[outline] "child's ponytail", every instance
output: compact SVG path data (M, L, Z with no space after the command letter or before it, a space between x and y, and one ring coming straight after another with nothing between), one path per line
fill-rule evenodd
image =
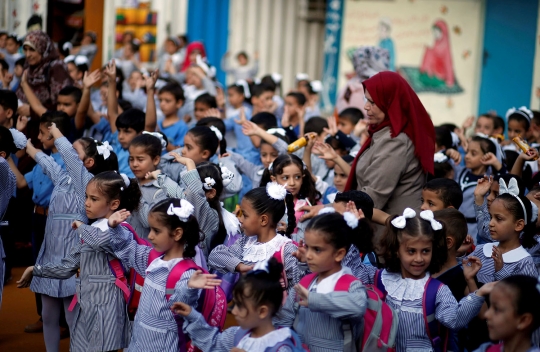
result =
M287 228L285 234L289 238L294 231L296 227L296 221L293 195L291 193L287 192L285 199L287 212Z
M125 209L132 212L139 208L140 200L142 195L136 179L130 179L125 174L121 174L111 171L106 171L96 175L95 177L90 180L91 183L95 183L98 190L106 197L109 202L118 199L120 202L118 209Z
M118 161L117 156L112 149L113 148L109 149L108 143L106 144L100 142L88 137L82 137L76 141L82 146L85 154L85 159L83 159L83 163L88 157L94 160L93 166L88 169L89 172L96 175L102 172L109 171L118 171Z

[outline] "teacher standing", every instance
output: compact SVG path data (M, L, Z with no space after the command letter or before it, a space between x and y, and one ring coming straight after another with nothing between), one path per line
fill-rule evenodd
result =
M355 157L345 190L357 189L365 192L371 196L376 208L390 214L401 214L406 207L421 208L421 192L429 173L433 173L434 161L435 137L434 126L427 112L416 94L405 80L397 73L386 71L377 74L363 82L366 100L364 108L367 114L366 121L369 126L369 137Z

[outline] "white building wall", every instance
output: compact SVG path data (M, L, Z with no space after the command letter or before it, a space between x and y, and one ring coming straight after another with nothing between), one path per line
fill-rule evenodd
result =
M229 51L231 55L231 64L235 63L234 58L235 54L244 49L252 58L255 51L259 51L260 61L259 77L269 73L280 73L283 77L283 88L285 92L293 88L295 75L299 72L308 73L311 79L321 79L323 62L324 22L309 22L299 17L301 5L306 0L230 0L229 27Z
M37 14L41 15L45 29L46 29L47 17L47 0L0 0L0 30L6 30L11 33L13 32L20 36L24 36L26 33L26 25L28 20L33 14Z

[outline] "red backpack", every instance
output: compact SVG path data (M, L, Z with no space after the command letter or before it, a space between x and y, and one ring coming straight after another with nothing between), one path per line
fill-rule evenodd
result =
M395 351L394 345L398 326L398 316L388 304L384 301L384 297L380 290L374 285L366 285L366 291L368 300L364 320L362 338L358 341L354 340L351 323L345 320L342 325L344 337L344 351L387 352L391 352ZM349 274L345 274L338 279L334 289L336 291L348 291L352 283L359 279ZM313 273L307 275L300 280L300 284L307 289L316 278L318 274ZM375 282L380 280L379 270L377 272Z

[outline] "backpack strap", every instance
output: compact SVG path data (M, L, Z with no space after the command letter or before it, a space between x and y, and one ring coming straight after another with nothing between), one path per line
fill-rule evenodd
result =
M350 287L353 282L358 280L357 278L352 275L348 274L343 274L337 281L334 290L337 291L348 291Z
M159 252L154 249L153 249L149 252L148 261L148 265L149 265L156 259L163 255L163 253Z
M187 270L194 269L201 269L190 259L185 258L175 265L171 270L167 278L166 285L166 290L165 295L168 302L171 296L174 292L176 283L179 281L182 276Z
M383 297L381 297L381 300L385 301L387 294L387 292L384 285L382 281L382 270L377 270L374 277L374 285L383 295Z
M352 326L351 322L348 320L343 320L342 323L342 327L344 339L344 346L343 351L356 351L356 344L353 337ZM345 274L340 277L336 283L334 290L337 291L343 291L347 292L353 282L359 280L351 274Z
M423 314L427 333L434 348L438 351L446 351L448 333L447 335L444 330L446 330L436 319L435 315L436 311L436 297L438 291L443 284L439 281L430 277L425 285L423 300Z
M124 298L128 303L130 295L130 290L129 290L127 277L125 276L125 272L120 260L116 258L114 258L110 260L109 259L108 263L111 270L116 279L114 284L123 291Z
M299 282L300 285L307 289L309 289L309 287L313 281L314 281L317 276L317 274L315 273L312 273L305 275Z
M493 344L489 346L486 348L486 352L502 352L503 350L503 343L498 343L500 344Z
M234 346L236 347L242 339L244 337L248 334L250 330L239 328L236 332L234 336Z
M283 265L283 269L282 276L285 290L289 289L288 288L288 282L285 267L285 255L284 251L286 243L281 246L279 250L274 253L273 256L277 261Z

